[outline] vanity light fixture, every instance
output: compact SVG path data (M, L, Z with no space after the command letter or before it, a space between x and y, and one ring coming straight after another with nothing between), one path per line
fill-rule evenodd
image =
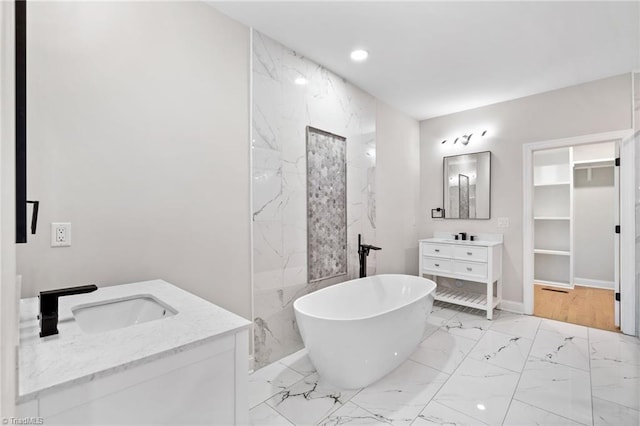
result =
M366 50L360 49L356 49L351 52L350 57L353 61L357 62L361 62L367 59L369 54Z
M468 145L470 141L474 134L473 132L471 133L465 134L461 136L456 137L454 141L453 139L453 144L455 144L460 140L461 144L466 146L467 145ZM480 135L480 137L484 137L487 133L488 132L487 130L483 130ZM441 144L445 144L448 140L449 139L446 139L441 142Z

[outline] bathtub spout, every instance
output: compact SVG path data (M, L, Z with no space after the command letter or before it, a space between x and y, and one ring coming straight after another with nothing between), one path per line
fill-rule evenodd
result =
M358 234L358 249L360 269L360 275L359 273L360 278L366 277L367 271L367 257L369 254L370 250L381 250L381 248L379 247L361 243L361 234Z

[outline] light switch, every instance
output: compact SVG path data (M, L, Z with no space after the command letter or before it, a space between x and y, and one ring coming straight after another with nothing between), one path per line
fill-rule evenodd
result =
M499 217L501 218L497 218L497 227L500 228L508 228L510 225L510 219L507 217Z

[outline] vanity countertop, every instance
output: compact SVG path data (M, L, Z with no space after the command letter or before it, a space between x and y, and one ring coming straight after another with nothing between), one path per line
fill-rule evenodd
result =
M445 244L460 245L473 245L487 247L491 247L503 244L501 241L490 241L478 240L474 241L466 240L457 240L445 238L428 238L426 239L422 239L418 242L425 242Z
M249 328L252 323L243 318L162 280L148 281L122 285L103 287L92 293L61 297L59 301L59 334L43 338L39 338L39 323L37 319L39 307L38 297L20 300L19 396L18 404L37 398L43 393L86 382L131 368ZM167 304L178 313L172 316L127 327L91 334L82 331L74 319L71 308L78 305L126 297L135 295L151 295Z

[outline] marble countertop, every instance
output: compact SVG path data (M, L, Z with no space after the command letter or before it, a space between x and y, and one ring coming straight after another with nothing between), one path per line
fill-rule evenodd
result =
M500 245L503 243L500 241L486 241L478 240L474 241L466 240L458 240L443 238L430 238L426 239L422 239L418 242L426 242L446 244L461 245L473 245L486 247L490 247Z
M249 328L251 322L162 280L148 281L100 288L92 293L61 297L59 303L58 335L40 338L38 319L39 302L37 297L20 300L19 390L18 404L37 398L42 394L106 376L201 344ZM123 328L92 334L81 331L70 309L77 305L125 297L134 295L152 295L177 311L176 315Z

